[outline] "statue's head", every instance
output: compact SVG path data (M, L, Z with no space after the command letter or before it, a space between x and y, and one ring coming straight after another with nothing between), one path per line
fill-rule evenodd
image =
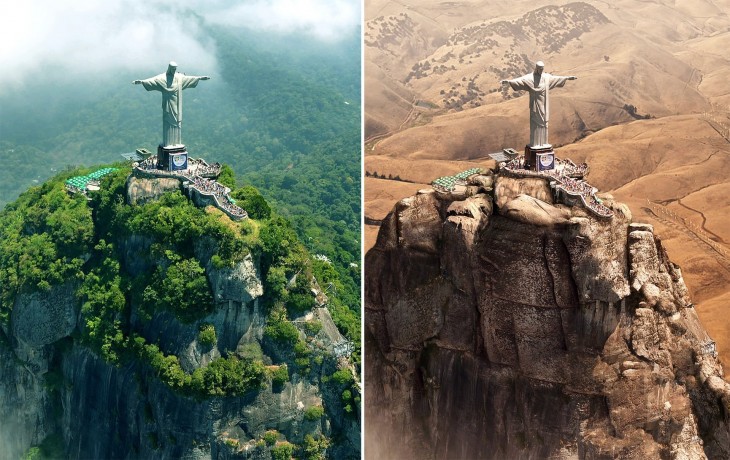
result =
M177 67L177 63L174 61L170 61L167 72L169 74L174 74L176 71Z
M535 68L535 72L536 74L540 74L543 72L544 68L544 63L541 61L537 61L536 64Z

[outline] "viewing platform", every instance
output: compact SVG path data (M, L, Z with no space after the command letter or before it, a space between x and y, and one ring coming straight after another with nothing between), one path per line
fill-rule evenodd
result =
M86 195L88 191L96 191L100 189L100 184L99 180L104 176L112 172L117 170L117 168L106 167L95 171L87 175L81 176L75 176L70 178L65 181L66 190L70 193L80 193Z
M571 161L555 158L555 169L540 171L525 168L525 157L521 155L499 164L501 173L517 177L538 177L548 180L554 192L556 202L572 206L581 204L595 215L602 218L613 218L613 211L604 205L599 198L594 195L599 191L581 178L588 172L588 165L584 163L577 165Z
M154 155L142 161L134 163L132 173L135 177L146 178L174 178L179 180L187 194L197 206L204 206L211 205L218 208L233 220L242 220L248 218L248 214L244 209L237 205L234 199L230 197L231 190L216 181L221 172L221 166L218 162L211 165L201 159L188 158L188 168L181 170L171 171L158 168L156 155Z
M432 186L437 189L448 192L453 191L456 185L465 185L468 177L472 175L482 173L482 168L471 168L469 169L451 176L443 176L436 179L432 182Z
M525 168L525 157L521 155L514 155L499 163L499 173L507 176L518 177L532 177L544 179L550 183L555 202L571 206L583 206L598 218L613 218L613 211L602 203L601 199L596 196L598 190L583 179L590 169L586 163L576 164L569 160L554 159L554 168L547 170L538 171ZM436 191L443 193L450 193L456 191L458 186L466 186L471 176L483 174L482 168L472 168L454 175L438 177L431 184Z

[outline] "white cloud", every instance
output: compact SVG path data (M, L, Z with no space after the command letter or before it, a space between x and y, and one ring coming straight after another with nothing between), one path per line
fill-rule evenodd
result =
M71 77L98 72L126 69L149 73L158 70L162 72L169 60L177 60L182 71L193 74L215 74L217 68L213 41L199 25L200 17L211 23L278 33L303 32L320 39L333 40L355 31L360 22L360 0L253 0L245 2L230 0L75 0L27 0L12 2L3 8L0 23L0 64L4 74L2 91L10 90L41 70L52 69Z

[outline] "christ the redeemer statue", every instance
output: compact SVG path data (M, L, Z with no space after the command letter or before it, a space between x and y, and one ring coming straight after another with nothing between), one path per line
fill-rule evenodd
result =
M557 76L542 72L545 64L541 61L537 61L534 72L512 80L502 80L502 84L508 84L514 91L523 90L529 92L530 117L530 147L548 147L549 97L549 90L558 87L563 87L568 80L576 80L577 76Z
M163 125L163 136L162 147L178 146L182 146L181 136L182 114L182 90L196 87L199 81L204 80L209 80L210 76L187 76L182 73L176 72L177 64L173 61L169 63L167 72L144 80L134 80L133 84L142 84L147 91L160 91L162 95Z

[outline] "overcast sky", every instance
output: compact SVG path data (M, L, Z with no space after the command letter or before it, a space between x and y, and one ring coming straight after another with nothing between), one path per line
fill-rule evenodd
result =
M213 42L198 25L197 14L209 23L248 28L273 33L295 32L308 34L317 39L332 42L354 33L361 22L360 0L104 0L18 0L4 6L0 18L0 66L3 70L3 90L7 91L25 83L28 76L37 76L37 71L46 69L72 76L104 71L160 68L161 73L170 59L178 60L182 70L192 74L200 73L215 74L217 69Z

